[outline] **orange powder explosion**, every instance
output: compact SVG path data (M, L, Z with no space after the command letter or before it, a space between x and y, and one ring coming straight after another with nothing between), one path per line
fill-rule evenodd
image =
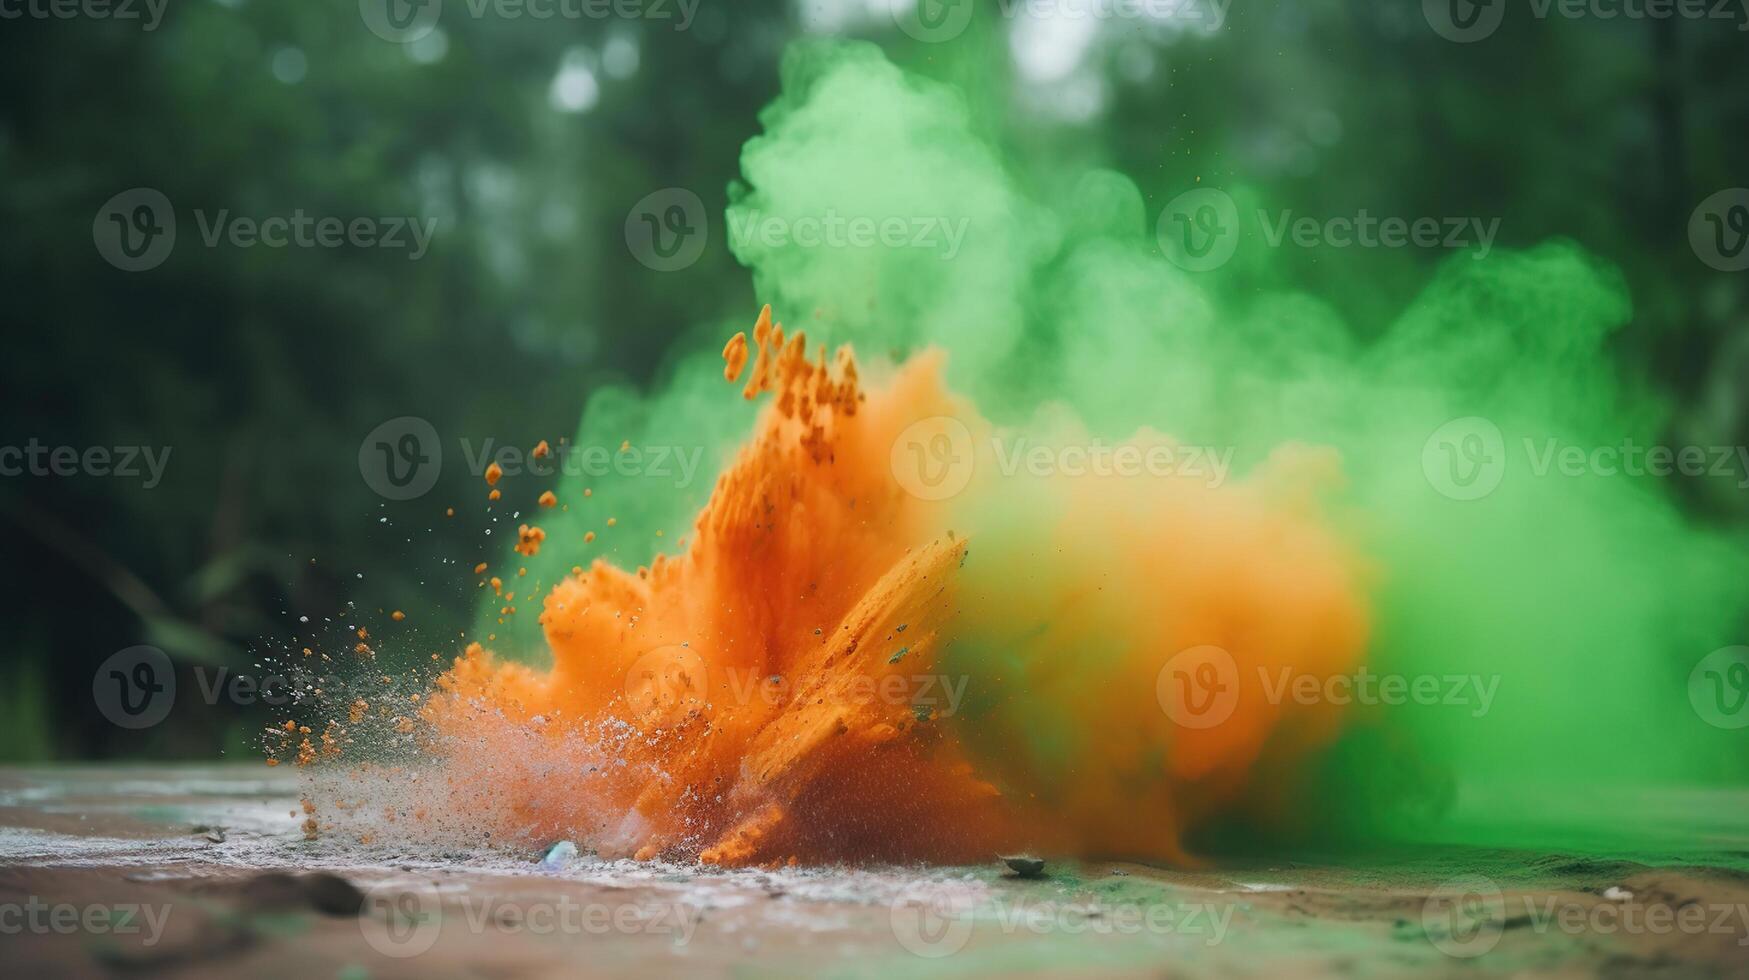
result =
M437 805L503 840L536 844L567 837L606 856L668 857L731 865L848 860L978 861L1011 850L1185 861L1184 835L1229 812L1285 816L1293 773L1338 731L1340 709L1268 693L1278 672L1325 676L1357 666L1368 630L1354 559L1318 515L1317 490L1334 478L1334 458L1314 450L1284 449L1244 481L1217 486L1202 478L1003 477L992 448L995 429L944 388L939 353L916 356L876 388L864 389L849 350L809 357L803 335L786 336L765 310L749 341L738 334L723 352L731 382L747 371L744 397L772 396L750 440L719 479L683 553L629 573L600 561L552 588L540 619L553 657L548 671L502 661L474 644L441 679L420 715L439 771L421 777ZM954 713L937 694L959 684L968 710ZM1140 451L1172 444L1146 431L1127 443ZM1006 751L1037 736L1051 747ZM1069 425L1055 425L1053 440L1075 438Z

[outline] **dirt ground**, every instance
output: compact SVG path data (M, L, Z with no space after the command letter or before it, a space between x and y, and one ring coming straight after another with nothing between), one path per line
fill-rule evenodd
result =
M832 868L728 871L664 864L480 851L431 851L388 839L365 845L302 839L296 777L254 766L229 767L0 769L0 959L7 975L39 977L161 973L191 977L606 976L851 977L1019 975L1125 977L1749 976L1749 855L1740 842L1711 842L1671 859L1451 849L1188 872L1121 863L1048 862L1039 878L1022 878L1000 863L962 868Z

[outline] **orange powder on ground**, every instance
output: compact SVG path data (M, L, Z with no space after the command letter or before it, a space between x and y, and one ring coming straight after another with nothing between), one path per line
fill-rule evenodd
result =
M599 561L551 589L540 617L553 661L548 671L502 661L476 644L458 659L422 710L449 801L505 838L536 843L567 836L610 856L678 857L732 865L841 860L977 861L1010 849L1184 860L1183 833L1236 807L1283 810L1259 776L1282 771L1335 735L1340 709L1267 696L1259 677L1278 668L1324 675L1357 665L1367 632L1351 559L1318 517L1314 489L1329 478L1334 461L1314 452L1286 451L1241 486L1060 476L1014 487L991 459L991 427L943 386L939 353L916 356L873 391L864 389L848 349L831 358L772 322L766 308L752 332L725 347L726 378L746 378L744 397L772 396L751 438L717 482L684 552L631 573ZM1213 726L1169 709L1183 650L1219 646L1218 675L1238 696ZM1047 710L1082 755L1066 767L989 749L989 734L1025 737L1025 712ZM904 473L905 447L922 431L920 466L945 447L976 463L962 490L934 500L939 474ZM954 715L920 688L955 678L984 713ZM942 418L957 424L945 445L935 438ZM1143 433L1138 448L1170 444Z

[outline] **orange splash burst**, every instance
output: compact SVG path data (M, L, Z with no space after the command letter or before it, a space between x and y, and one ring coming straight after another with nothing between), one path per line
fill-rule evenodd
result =
M844 859L974 861L1011 848L1184 860L1183 832L1236 806L1275 805L1257 775L1281 770L1334 735L1340 710L1267 698L1258 679L1276 666L1322 675L1355 665L1367 633L1350 557L1318 518L1314 491L1333 467L1326 455L1288 450L1242 486L1056 478L1013 492L989 457L990 425L944 388L938 352L913 357L876 390L863 390L850 351L810 356L800 332L787 338L766 307L756 324L745 398L773 395L750 440L719 479L685 552L630 573L600 561L552 588L540 617L554 662L547 672L501 661L476 644L458 659L424 709L454 799L512 838L572 837L610 855L694 857L723 865ZM1173 658L1202 644L1220 647L1219 671L1238 697L1220 723L1204 726L1170 711ZM1065 769L990 748L990 734L1023 738L1027 711L1050 711L1079 756ZM954 669L985 699L982 718L948 717L917 686L951 680ZM925 467L942 447L977 463L959 493L936 493L941 474L906 473L908 451ZM751 351L740 334L725 347L726 378L739 380ZM972 545L992 564L966 568ZM1144 432L1137 447L1168 444Z

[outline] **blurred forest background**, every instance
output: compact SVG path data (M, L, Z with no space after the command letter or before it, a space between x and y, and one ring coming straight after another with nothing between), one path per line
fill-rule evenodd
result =
M1417 0L1233 0L1222 17L1058 19L1036 4L977 0L963 35L930 44L899 28L894 0L700 0L683 30L679 3L635 5L642 15L542 19L449 0L436 29L400 44L367 28L369 0L166 0L157 24L88 15L0 18L0 278L6 322L3 445L171 447L162 482L88 475L0 477L0 537L11 584L0 599L0 758L241 755L262 718L242 706L182 699L168 722L137 733L110 725L92 706L93 670L115 651L145 642L164 648L184 672L201 665L246 669L305 612L419 608L429 649L450 651L475 614L470 564L481 550L478 476L449 465L432 491L385 526L385 502L360 478L359 443L385 419L419 415L441 432L526 446L571 432L591 391L658 378L684 336L720 340L756 313L750 279L719 236L683 271L651 270L626 247L627 209L662 187L695 190L718 228L742 145L778 88L778 61L791 40L827 34L875 41L902 67L964 85L988 133L1017 160L1119 169L1140 183L1151 215L1198 180L1248 185L1298 212L1500 216L1503 248L1568 236L1623 268L1637 313L1617 342L1676 405L1674 439L1740 445L1749 437L1749 278L1708 267L1688 244L1689 215L1709 194L1749 184L1749 35L1737 21L1509 16L1488 39L1457 44L1437 33ZM1301 289L1333 305L1363 336L1391 322L1447 253L1403 248L1285 251L1244 287ZM250 215L408 216L438 220L429 252L415 261L400 249L204 247L194 208ZM93 217L120 191L154 187L177 205L179 244L165 263L144 273L117 269L94 248ZM1673 479L1697 519L1731 525L1749 517L1749 494Z

